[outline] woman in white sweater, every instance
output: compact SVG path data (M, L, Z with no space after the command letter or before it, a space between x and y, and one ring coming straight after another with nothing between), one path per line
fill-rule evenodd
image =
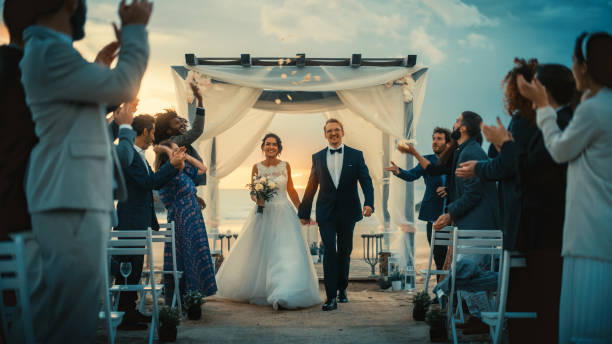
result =
M545 145L554 160L559 163L568 162L566 205L563 239L563 277L560 306L559 343L612 343L612 337L612 88L612 35L601 32L589 35L585 33L579 36L575 45L572 68L578 90L583 91L585 95L567 128L562 132L557 125L555 112L548 102L544 87L535 79L530 83L519 79L520 92L532 101L537 110L537 125L542 130Z

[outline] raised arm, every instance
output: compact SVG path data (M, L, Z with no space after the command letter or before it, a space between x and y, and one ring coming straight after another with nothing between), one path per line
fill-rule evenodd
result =
M303 196L302 201L298 210L298 217L302 220L309 220L311 215L313 199L319 185L319 182L316 170L316 163L315 154L312 157L312 164L311 171L307 185Z
M188 162L198 170L197 173L199 175L205 174L207 170L207 167L201 162L197 159L187 154L186 157L186 161Z
M197 101L197 108L194 103L188 105L189 113L195 112L193 121L191 124L191 129L187 131L181 135L174 136L170 139L179 146L183 146L191 144L197 140L203 133L205 118L205 111L203 107L203 103L201 94L198 87L194 83L190 84L190 85Z
M297 192L295 189L292 178L291 172L291 168L289 164L290 163L286 163L288 179L287 186L287 192L290 199L296 208L297 209L299 209L300 205L300 200Z

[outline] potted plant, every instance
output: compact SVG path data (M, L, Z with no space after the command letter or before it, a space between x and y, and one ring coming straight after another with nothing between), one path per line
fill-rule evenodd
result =
M394 291L401 290L402 277L399 271L395 270L389 275L388 279L391 283L392 289Z
M429 331L430 337L430 342L446 342L448 338L447 327L447 317L446 312L440 309L439 305L431 305L430 309L426 314L426 322L430 327Z
M204 302L203 298L201 293L195 290L190 290L183 295L183 304L184 308L187 313L188 319L193 320L197 320L201 318L201 306Z
M177 335L177 327L180 322L180 317L178 309L173 309L167 306L165 306L160 310L159 315L160 324L159 331L159 338L161 342L175 342Z
M310 252L313 262L313 263L317 263L318 259L318 248L316 243L314 241L310 246Z
M431 303L430 295L425 291L421 291L416 294L413 299L413 319L416 321L424 321L427 312Z
M388 278L383 276L383 277L378 278L377 281L378 284L381 289L385 290L391 287L391 283L389 282Z

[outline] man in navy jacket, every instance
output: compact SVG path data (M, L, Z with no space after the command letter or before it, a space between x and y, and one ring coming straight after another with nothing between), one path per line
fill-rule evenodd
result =
M154 208L152 190L159 189L176 175L184 166L184 150L172 156L168 163L162 165L156 173L152 170L145 157L144 152L153 142L155 127L155 119L149 115L141 115L134 118L132 126L137 135L132 148L133 158L131 164L123 168L128 194L127 200L119 202L117 206L118 226L114 230L145 230L149 227L158 231L159 227ZM146 326L138 323L150 321L149 319L136 311L135 304L137 297L136 292L125 292L121 294L118 310L126 312L119 330L145 330ZM118 256L113 265L113 273L117 281L124 280L119 272L119 263L129 261L132 265L132 270L127 280L128 284L137 284L140 279L144 260L144 256ZM119 159L122 160L122 152L118 151Z
M423 198L421 203L418 220L427 221L427 239L431 245L431 236L433 224L443 212L444 204L444 198L446 195L445 187L446 183L446 175L435 176L429 174L419 165L409 170L400 169L393 161L391 166L384 169L391 172L396 176L408 182L411 182L423 177L426 186ZM435 154L423 156L433 164L437 164L439 156L444 150L447 144L450 140L450 130L444 128L436 127L433 132L432 137L432 149ZM447 250L446 246L436 246L434 249L434 259L437 270L442 270Z

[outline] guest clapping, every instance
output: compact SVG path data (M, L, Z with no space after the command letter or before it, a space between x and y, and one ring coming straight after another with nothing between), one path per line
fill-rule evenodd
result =
M43 292L32 294L37 341L48 343L94 342L98 315L98 301L102 291L106 244L113 205L113 154L104 116L104 104L118 104L135 98L146 67L149 51L146 27L152 10L152 4L147 1L135 0L129 6L123 1L118 8L122 24L121 52L115 69L86 61L73 47L73 42L81 39L85 36L86 6L84 0L21 0L21 16L33 19L36 24L27 28L23 35L25 43L24 55L20 65L23 74L21 79L39 139L31 154L26 182L26 194L32 218L32 229L44 255L40 267Z
M568 343L576 341L612 342L612 317L609 306L612 302L612 256L609 251L612 246L612 234L610 225L612 217L612 156L610 148L612 144L612 51L612 35L600 32L589 35L585 33L579 36L574 47L572 70L578 90L584 91L583 102L577 107L572 120L564 131L559 128L555 111L550 105L545 86L536 79L531 82L518 78L520 93L532 101L537 110L537 123L543 134L544 143L553 159L559 163L568 162L566 208L563 230L563 277L560 306L559 343Z

